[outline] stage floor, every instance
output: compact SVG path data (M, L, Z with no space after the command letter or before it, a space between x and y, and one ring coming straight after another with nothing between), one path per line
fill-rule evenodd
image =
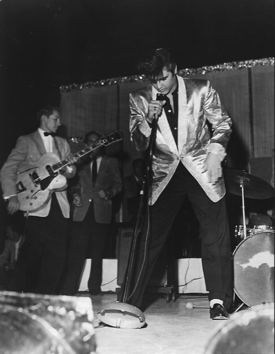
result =
M96 349L95 354L226 354L269 354L274 353L274 303L268 303L250 307L242 306L239 312L234 311L229 320L211 320L209 316L209 306L206 294L183 294L167 299L167 293L147 292L144 297L148 305L143 313L127 304L120 304L116 302L117 296L115 292L105 292L99 295L90 297L88 292L79 292L76 297L17 293L1 291L1 307L2 315L0 343L0 347L5 349L0 352L19 353L33 353L32 347L36 348L35 352L40 353L39 348L55 348L58 342L67 353L90 353L96 342ZM71 351L65 341L72 344ZM112 326L106 324L112 320ZM129 330L129 323L134 324ZM134 315L138 312L138 317Z
M116 328L103 324L98 319L97 314L104 305L115 302L117 297L115 293L103 293L103 295L92 296L92 303L95 316L94 323L97 347L97 354L194 354L204 354L207 345L217 328L227 321L218 320L210 320L209 313L207 295L191 294L180 295L175 301L167 302L165 298L160 295L154 295L152 302L144 312L146 324L142 329L128 329ZM186 305L189 301L195 306L201 306L206 308L200 308L186 309ZM85 293L81 293L80 296L85 296ZM148 294L151 298L153 295Z

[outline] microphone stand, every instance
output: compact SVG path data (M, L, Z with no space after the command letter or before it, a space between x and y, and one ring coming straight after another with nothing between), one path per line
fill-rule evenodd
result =
M151 133L148 150L147 169L142 182L142 187L140 193L140 198L137 218L136 222L128 260L128 262L124 279L124 285L120 291L123 291L122 302L118 302L114 304L106 304L102 309L98 311L98 319L102 322L117 328L142 328L145 324L145 317L142 311L132 305L128 304L130 287L132 279L132 275L138 237L143 228L144 220L142 214L144 207L144 203L146 200L146 210L149 215L149 208L148 204L149 190L152 174L152 159L155 139L157 130L158 116L155 116L152 122ZM149 227L149 216L148 218L148 229ZM130 316L127 317L128 313Z
M138 213L133 235L128 262L125 279L125 285L123 291L123 295L122 302L128 303L126 302L129 300L128 295L131 282L133 268L135 257L137 241L139 234L142 230L144 222L144 219L142 213L144 205L144 201L146 201L147 212L148 210L149 189L150 185L152 176L152 161L154 145L157 130L158 116L157 116L152 120L151 134L148 149L147 167L146 165L147 173L143 176L142 187L140 193L140 197L139 204ZM148 228L149 226L149 217L148 219Z

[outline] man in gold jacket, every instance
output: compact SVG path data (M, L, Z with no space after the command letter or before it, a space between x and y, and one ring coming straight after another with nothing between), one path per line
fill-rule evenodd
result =
M206 285L209 295L211 319L228 319L228 310L231 305L233 289L232 272L232 262L230 240L225 202L225 188L221 165L226 153L226 147L230 137L232 121L222 106L218 93L212 88L209 80L184 79L176 74L176 64L171 61L169 53L164 49L155 49L149 57L139 64L140 71L152 83L130 94L130 133L132 142L138 151L147 151L151 140L152 126L156 123L156 133L153 139L153 151L151 160L152 178L150 185L149 203L150 207L150 237L146 238L146 229L142 234L133 277L133 290L129 295L127 302L137 307L142 307L142 298L156 261L164 245L175 218L186 195L190 201L200 225L200 236L202 244L201 254Z

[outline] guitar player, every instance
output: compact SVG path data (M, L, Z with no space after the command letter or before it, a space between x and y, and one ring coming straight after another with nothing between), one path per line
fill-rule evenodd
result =
M28 292L53 295L58 294L58 288L65 261L65 256L67 232L67 223L70 212L66 189L67 186L66 179L71 178L75 175L76 169L74 165L70 165L59 171L58 175L64 175L64 185L54 190L50 190L51 186L49 184L48 191L49 196L43 204L36 209L26 212L25 235L25 242L22 248L14 276L10 283L9 291ZM46 168L46 166L41 166L41 158L45 165L49 156L49 166L51 162L49 153L53 153L55 157L55 162L62 160L68 157L70 153L70 148L68 142L64 139L55 135L60 125L60 114L58 108L51 106L46 106L37 113L39 128L31 134L19 137L15 147L8 157L1 170L1 183L3 192L3 196L7 201L7 210L9 214L13 214L19 210L25 210L18 195L18 187L17 183L18 173L22 165L27 165L34 166L34 163L42 169ZM36 197L32 196L34 202Z

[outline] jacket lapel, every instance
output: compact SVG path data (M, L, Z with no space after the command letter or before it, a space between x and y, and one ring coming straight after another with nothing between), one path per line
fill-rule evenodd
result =
M183 78L178 76L178 147L180 152L185 144L186 144L187 131L188 127L188 111L187 100L186 87Z
M33 133L33 139L41 156L45 154L46 154L46 150L42 139L39 132L38 131L38 130Z
M93 185L92 182L91 162L89 161L83 168L83 170L81 172L83 178L82 189L92 190Z
M55 153L57 155L60 160L62 160L61 151L61 145L59 140L58 137L53 137L53 151L52 149L53 153Z

